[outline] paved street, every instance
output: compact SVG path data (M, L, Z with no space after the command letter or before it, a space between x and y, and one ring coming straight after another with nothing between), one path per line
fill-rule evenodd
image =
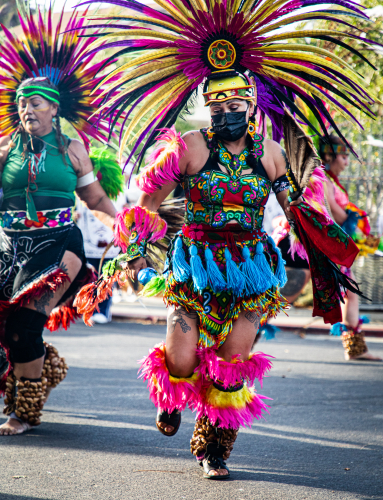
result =
M184 412L181 429L175 437L167 438L157 431L154 423L155 409L149 400L145 385L137 379L137 360L146 354L149 348L164 338L165 326L115 322L90 329L79 323L69 331L45 335L66 358L70 368L67 378L52 394L44 410L43 424L26 435L0 438L0 500L78 500L82 499L103 500L224 500L383 499L383 365L369 362L345 363L339 339L312 335L303 339L291 333L281 333L276 341L259 343L258 349L275 356L274 368L259 392L273 398L269 416L249 429L241 431L229 463L232 473L232 480L225 482L203 480L201 472L190 453L188 443L194 426L191 411ZM383 355L383 338L370 338L369 343L372 352Z

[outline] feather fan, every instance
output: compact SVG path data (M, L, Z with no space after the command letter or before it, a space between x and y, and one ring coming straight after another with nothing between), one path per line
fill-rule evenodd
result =
M283 128L286 154L288 162L288 171L287 176L294 191L290 195L292 200L296 199L302 194L303 190L307 185L314 170L322 164L311 137L307 135L289 110L285 108L283 120Z

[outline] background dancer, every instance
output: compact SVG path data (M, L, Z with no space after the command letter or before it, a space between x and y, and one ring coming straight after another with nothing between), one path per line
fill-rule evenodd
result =
M374 237L371 232L367 213L358 208L349 201L348 193L339 180L339 175L348 167L350 150L340 138L330 135L331 144L327 144L321 141L320 148L320 155L325 167L326 180L324 190L328 206L332 217L354 240L361 249L361 254L374 253L378 247L379 239ZM334 335L341 335L346 360L361 359L376 361L382 361L382 359L369 353L362 330L363 320L359 313L359 299L357 294L347 291L344 297L344 304L342 304L342 312L343 320L332 327L330 332ZM352 279L356 279L350 267L341 270L348 274Z
M41 14L37 25L32 16L22 25L25 37L22 44L4 28L6 39L0 50L1 69L6 71L0 75L0 170L4 196L0 214L2 229L0 235L0 342L7 352L12 368L2 386L5 391L5 413L10 419L0 427L0 435L19 434L39 424L42 409L49 390L57 385L66 375L67 367L55 348L44 343L42 336L44 326L54 331L60 326L67 328L78 315L73 307L74 294L85 283L93 279L93 273L87 268L81 233L72 220L75 190L88 207L97 211L106 223L112 226L115 210L93 173L93 165L83 144L62 134L60 119L65 118L73 125L88 147L89 141L87 134L96 138L104 137L87 120L95 109L91 103L97 96L89 96L90 86L96 77L100 65L82 64L90 40L78 39L78 33L73 32L62 37L61 32L67 30L60 22L53 37L51 31L51 12L48 24L44 25ZM74 13L67 26L81 28L84 22Z
M338 96L343 96L353 105L351 94L368 105L362 79L332 53L316 46L278 42L306 37L321 38L340 33L329 30L274 33L277 28L301 19L287 2L252 4L245 2L207 3L203 0L190 4L176 0L160 4L165 12L127 1L125 6L136 11L120 18L130 22L133 17L145 22L145 29L130 24L121 42L120 24L110 24L116 30L100 38L98 47L118 47L135 53L124 66L125 73L115 86L110 82L109 91L121 89L111 103L111 112L128 109L130 120L123 131L120 148L131 147L131 158L141 146L138 161L142 160L162 128L171 125L203 82L205 102L210 108L212 123L208 129L187 133L183 140L173 128L162 133L163 143L151 155L148 166L138 182L144 193L137 206L117 215L115 239L125 253L104 269L102 282L84 287L75 300L85 319L90 317L100 295L128 273L133 278L146 267L145 257L151 245L166 235L166 223L156 212L161 202L182 179L186 200L185 224L168 248L167 274L162 277L154 276L146 285L146 292L165 286L164 298L170 309L166 344L155 347L142 362L142 375L148 382L151 397L158 409L157 425L161 432L169 436L176 434L181 421L181 412L188 404L198 415L191 443L192 452L203 467L206 479L225 479L230 476L224 461L229 457L240 426L249 425L267 409L264 398L256 394L252 386L270 367L270 360L262 353L249 354L262 315L272 316L287 306L278 289L286 282L280 251L261 229L264 207L272 187L286 212L296 215L296 228L309 254L314 281L329 289L329 297L314 289L315 308L327 321L336 322L340 316L338 280L350 285L328 258L329 253L337 264L353 261L358 250L342 230L306 203L289 205L286 191L291 185L290 199L298 199L311 171L319 162L311 144L288 112L283 109L284 103L298 113L291 94L302 96L316 116L324 101L339 108ZM262 138L266 115L272 119L274 140L279 141L282 135L282 115L287 125L284 129L289 165L278 143ZM305 13L305 19L326 17L326 11ZM347 12L359 11L353 4L341 2ZM323 88L337 92L330 99ZM100 107L101 117L108 117L109 112ZM314 214L320 229L312 224Z

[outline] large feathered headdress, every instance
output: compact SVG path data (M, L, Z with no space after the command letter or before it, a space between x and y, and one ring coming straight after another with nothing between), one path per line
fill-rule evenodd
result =
M346 48L368 62L360 52L336 37L348 37L365 44L374 43L353 33L329 29L307 30L292 30L292 22L320 19L335 21L344 26L354 28L345 21L345 16L368 19L357 4L350 0L324 0L319 3L337 5L342 9L315 8L312 12L298 13L298 9L315 5L319 2L309 0L154 0L161 10L157 10L134 0L106 0L111 4L127 8L126 14L104 18L109 24L96 25L112 29L90 47L91 52L112 48L119 48L115 56L131 54L130 58L107 76L99 85L107 83L109 88L103 92L107 99L99 111L104 118L117 111L116 121L120 112L127 111L120 139L121 152L128 145L132 155L143 145L137 160L142 159L147 148L151 145L162 128L171 126L201 83L215 71L232 74L233 70L252 78L262 98L258 110L272 118L277 137L281 135L283 110L285 104L305 121L304 116L294 104L295 96L299 96L307 105L327 133L321 115L340 133L325 105L337 110L347 118L357 123L354 111L359 110L371 116L370 104L374 101L369 94L362 76L356 73L348 63L330 51L312 44L304 43L302 39L324 40ZM113 82L117 72L123 72L123 76ZM117 91L111 99L107 93Z
M89 146L89 137L105 142L107 138L107 123L91 117L100 104L101 89L90 97L90 91L103 79L96 75L106 62L93 63L94 55L87 52L95 38L79 38L84 32L85 19L74 10L69 20L67 26L63 26L63 12L60 17L55 32L52 27L52 13L50 9L46 14L47 18L45 23L40 9L35 17L31 13L25 17L19 14L23 37L18 39L5 26L1 26L6 37L0 48L0 136L12 134L18 126L19 120L16 99L17 90L22 82L30 78L47 76L58 89L60 110L60 117L67 119L74 127L87 147Z

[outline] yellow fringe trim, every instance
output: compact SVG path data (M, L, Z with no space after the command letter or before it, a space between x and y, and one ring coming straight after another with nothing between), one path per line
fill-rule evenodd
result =
M200 376L196 373L192 373L194 374L190 377L186 378L180 377L182 378L175 377L169 374L169 381L172 383L176 383L187 382L191 383L192 382L197 382Z
M206 402L210 405L216 408L232 408L238 410L242 409L252 402L255 395L254 391L249 389L246 385L238 391L234 392L224 392L219 390L212 385L209 388L206 393Z

